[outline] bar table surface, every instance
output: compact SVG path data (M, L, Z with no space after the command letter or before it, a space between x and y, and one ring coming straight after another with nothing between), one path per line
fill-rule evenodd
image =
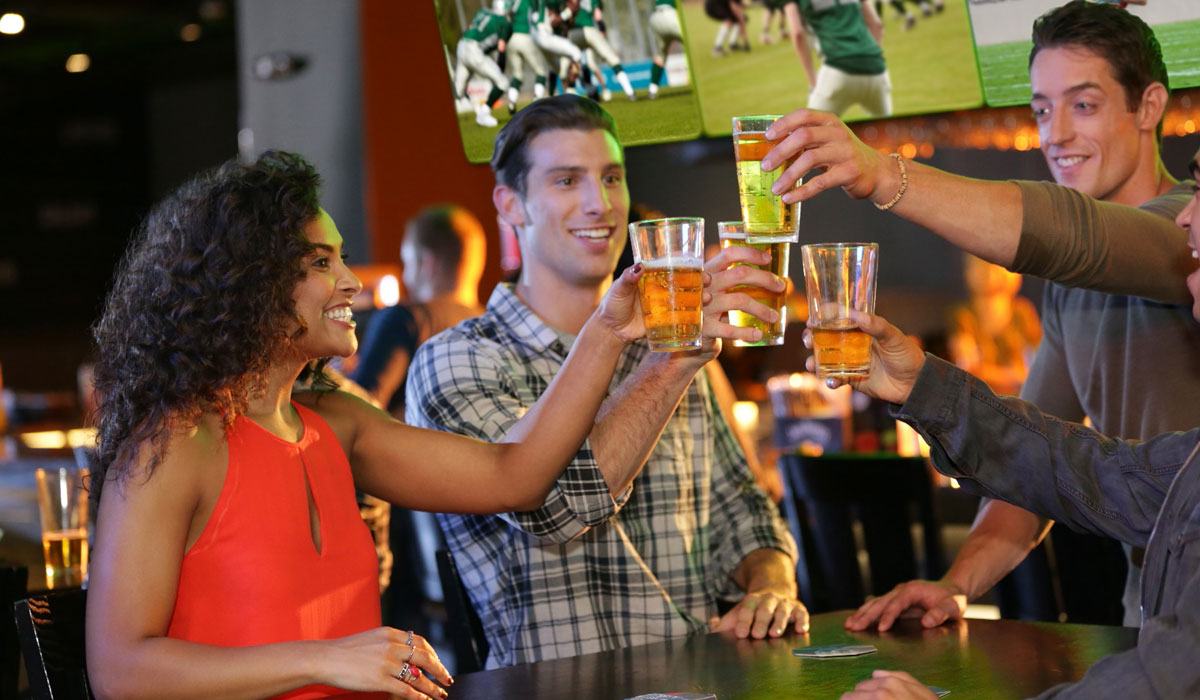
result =
M619 700L653 692L713 693L720 700L792 700L800 698L837 698L876 669L905 670L924 683L952 691L949 697L979 700L1028 698L1058 683L1076 681L1101 657L1134 647L1138 631L1133 628L1007 620L966 620L924 630L917 620L901 620L891 632L846 633L842 625L850 610L814 615L808 635L791 634L771 640L739 640L727 634L711 634L592 654L460 675L450 690L450 698L509 700L536 698L586 700ZM854 657L815 659L793 657L793 647L839 643L870 644L879 648L877 653ZM351 694L343 697L363 698L378 694Z

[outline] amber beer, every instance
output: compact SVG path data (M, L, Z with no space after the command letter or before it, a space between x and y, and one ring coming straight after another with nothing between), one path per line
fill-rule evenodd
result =
M730 288L729 292L742 292L780 313L776 323L768 323L750 314L734 309L729 312L730 323L737 327L760 329L763 335L760 341L733 340L733 344L738 347L783 345L787 322L786 289L776 292L752 285L740 285ZM766 251L772 256L768 264L754 267L767 270L783 279L787 280L791 237L785 233L783 237L763 242L748 243L744 232L738 233L724 228L732 222L721 222L721 247L747 246Z
M878 246L874 243L825 243L804 245L801 250L809 307L809 324L813 329L813 344L816 374L820 377L846 380L867 378L869 371L870 337L861 331L853 319L853 312L874 313Z
M813 346L818 376L825 378L832 378L848 381L854 379L865 379L869 374L870 348L871 338L850 321L832 323L824 327L814 327L813 332Z
M791 232L791 240L795 242L798 223L798 204L786 204L781 197L772 193L771 188L788 164L783 164L767 173L762 170L761 161L778 142L766 139L765 130L778 118L774 116L753 117L734 117L733 122L733 135L742 219L752 242L760 242L755 239L765 234L776 237L783 231Z
M639 281L646 334L652 349L658 351L686 350L701 347L703 274L700 260L690 260L671 260L642 263L646 269Z
M674 217L633 222L629 226L631 244L635 261L643 265L644 271L639 281L640 296L647 336L651 350L666 352L699 348L702 343L702 319L704 219L696 217Z
M88 473L87 469L69 469L64 467L56 469L37 468L36 473L38 508L40 517L46 579L46 586L50 589L85 585L88 562L87 526L88 520L88 494L86 484Z
M42 539L45 561L46 581L49 588L53 589L81 586L86 578L88 559L87 529L75 529L43 532Z

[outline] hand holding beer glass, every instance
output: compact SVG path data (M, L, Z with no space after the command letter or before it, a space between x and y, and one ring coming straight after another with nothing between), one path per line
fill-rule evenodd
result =
M787 286L778 292L753 285L738 285L728 291L745 293L778 313L778 319L772 323L765 322L750 314L737 309L729 310L729 322L736 327L759 329L763 334L761 340L753 341L734 339L733 344L738 347L783 345L787 321L787 311L786 306ZM770 253L771 261L765 265L752 265L757 268L766 270L783 280L788 278L790 239L787 235L754 243L748 242L744 222L718 222L721 249L737 246L747 246Z
M788 164L784 163L769 171L763 171L761 160L780 140L766 140L766 130L778 119L778 115L734 117L732 121L740 204L748 243L786 240L795 243L798 239L799 205L784 203L782 196L772 193L772 186Z
M88 558L88 514L87 470L62 468L50 470L38 468L36 472L38 505L41 521L47 587L51 589L80 586L86 581Z
M802 259L806 283L816 374L823 379L831 378L843 382L865 379L869 374L871 337L860 330L850 311L874 312L878 247L876 243L826 243L802 245Z
M645 272L638 281L647 339L653 351L666 352L699 349L702 344L702 324L704 220L700 218L668 218L640 221L628 224L635 262L642 263Z

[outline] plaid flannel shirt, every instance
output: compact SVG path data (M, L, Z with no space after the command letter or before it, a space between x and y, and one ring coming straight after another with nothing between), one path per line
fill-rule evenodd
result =
M614 500L586 441L538 510L494 516L439 514L438 518L490 643L489 668L634 646L706 630L718 599L737 600L743 594L729 576L749 552L761 548L776 548L796 559L796 545L772 503L759 488L702 372L689 386L644 467L629 488ZM536 401L563 363L574 338L545 325L506 285L499 285L489 301L486 313L439 334L420 348L409 371L406 419L412 424L497 442ZM615 389L650 352L643 341L625 349L609 389Z

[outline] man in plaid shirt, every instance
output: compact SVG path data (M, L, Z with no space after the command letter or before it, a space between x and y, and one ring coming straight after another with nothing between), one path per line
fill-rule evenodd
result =
M717 355L720 345L706 337L703 348L695 352L651 353L643 340L631 345L622 358L592 432L538 510L492 516L442 514L438 517L490 642L489 668L644 644L708 630L728 630L741 637L765 638L808 629L808 613L795 596L796 545L772 503L757 486L702 370ZM629 200L621 151L610 115L588 100L566 95L540 100L520 111L498 135L492 162L497 180L493 198L501 217L516 228L524 262L517 284L497 286L483 315L439 334L419 349L409 375L406 419L412 424L498 441L533 404L559 369L576 334L607 288L626 239ZM749 282L778 290L783 280L752 281L752 267L728 269ZM732 261L713 259L705 268L714 273ZM734 604L722 617L718 613L718 600Z

